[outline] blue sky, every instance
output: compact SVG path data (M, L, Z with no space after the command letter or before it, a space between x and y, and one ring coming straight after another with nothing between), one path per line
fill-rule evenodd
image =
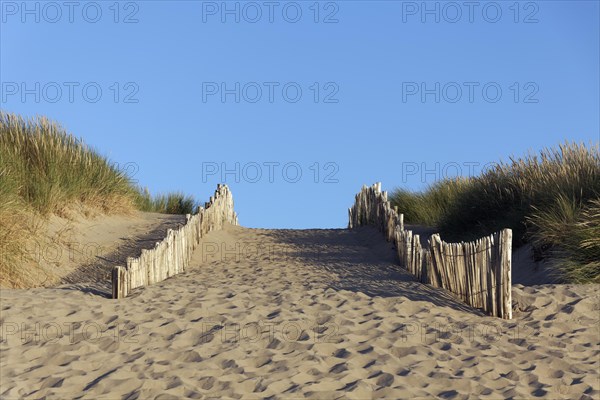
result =
M598 1L476 2L337 1L257 2L148 1L48 2L1 1L0 57L1 109L29 116L46 114L128 171L153 193L180 190L206 201L219 181L231 186L242 226L254 227L301 228L346 227L348 209L361 185L381 181L385 190L400 186L418 190L445 176L478 172L491 162L558 144L565 140L599 142L599 40L600 10Z

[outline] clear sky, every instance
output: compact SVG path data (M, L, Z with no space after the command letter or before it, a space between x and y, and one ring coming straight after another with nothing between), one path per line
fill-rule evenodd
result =
M382 181L384 190L400 186L418 190L445 176L476 174L488 163L568 141L599 142L599 38L600 10L598 1L409 2L405 1L261 1L255 2L151 1L45 2L1 1L0 45L1 109L27 116L45 115L55 120L127 170L153 193L180 190L206 201L220 181L231 186L242 226L254 227L305 228L345 227L348 209L361 185Z

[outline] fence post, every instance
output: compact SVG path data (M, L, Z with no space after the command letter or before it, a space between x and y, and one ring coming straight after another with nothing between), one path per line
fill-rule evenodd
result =
M126 297L127 293L127 272L125 268L121 266L114 266L111 272L112 290L112 299L118 299Z
M502 274L501 285L500 290L502 294L502 312L501 317L505 319L512 319L512 304L511 281L512 244L512 229L505 229L501 232L500 247L500 263Z

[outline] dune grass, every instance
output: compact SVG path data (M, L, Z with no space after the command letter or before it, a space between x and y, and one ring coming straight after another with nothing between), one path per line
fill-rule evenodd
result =
M515 247L530 242L538 249L546 249L546 256L556 259L556 273L569 282L600 282L598 231L598 200L600 196L600 153L598 145L586 145L566 142L556 148L544 149L537 154L529 154L522 158L512 158L507 162L502 162L479 176L466 179L443 180L433 185L423 192L415 193L400 189L392 191L391 200L405 216L406 223L423 224L437 227L445 239L450 241L471 240L507 227L512 228Z
M0 280L7 280L13 273L13 267L18 260L17 258L21 251L21 245L27 236L25 213L21 205L21 201L15 194L16 190L15 183L9 176L9 172L8 168L0 164ZM0 154L0 160L2 160L2 154ZM6 279L2 279L3 275Z
M394 190L391 195L392 203L399 206L399 211L404 214L405 222L433 226L439 225L440 217L448 213L451 208L456 204L461 194L469 187L470 180L462 178L456 178L439 181L435 183L425 192L412 192L408 190L399 188Z
M0 222L0 281L10 281L15 275L16 269L21 268L15 260L22 260L21 250L25 239L33 234L31 222L36 217L47 217L51 215L68 216L71 209L94 210L105 214L128 213L135 210L176 214L192 213L196 206L194 199L177 192L154 197L134 184L128 175L116 167L105 157L79 139L67 133L60 125L42 117L26 119L16 115L0 111Z
M531 237L532 242L538 246L548 246L547 254L555 261L557 268L554 272L557 277L573 283L600 283L600 199L591 200L585 203L581 203L562 197L557 199L556 206L548 210L537 210L528 219L534 228Z
M1 164L7 172L7 178L10 182L13 193L24 204L41 214L59 213L67 206L75 202L107 212L125 211L133 208L133 200L137 192L127 176L112 165L105 158L73 136L68 134L57 124L43 117L27 120L12 114L0 113L0 148Z
M176 192L151 196L146 188L144 191L140 193L136 200L136 207L141 211L156 212L166 214L192 214L196 211L198 204L192 196L186 195L180 192Z

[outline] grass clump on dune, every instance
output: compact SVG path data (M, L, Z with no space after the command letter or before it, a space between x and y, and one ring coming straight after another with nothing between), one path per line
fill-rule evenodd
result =
M555 206L547 210L536 210L528 219L533 227L531 239L536 246L548 246L547 254L555 260L558 267L556 274L567 282L578 283L600 283L600 198L582 203L566 198L558 198Z
M162 213L167 214L193 214L197 207L197 203L193 197L179 192L175 192L166 194L160 194L152 197L146 188L138 197L136 201L136 205L140 211L145 211Z
M545 149L537 154L529 154L523 158L510 158L509 162L503 162L479 176L456 180L444 180L433 185L424 192L414 193L399 189L392 193L391 200L405 216L406 223L425 224L438 227L445 239L453 241L474 239L507 227L513 229L515 246L530 242L538 249L546 249L546 256L556 259L557 273L564 279L571 282L600 282L599 248L598 237L600 223L598 213L600 194L600 153L598 145L586 145L567 142L554 149Z
M194 198L175 193L153 197L135 185L127 174L110 163L108 159L89 147L81 140L67 133L60 125L42 117L27 119L0 110L0 280L14 286L19 285L14 280L24 256L23 243L34 234L33 221L38 217L47 217L51 215L68 216L71 210L94 210L105 214L126 213L136 210L165 213L191 213L195 207Z
M441 216L446 214L457 202L461 194L469 187L470 181L464 178L455 178L435 182L426 192L419 192L415 193L407 190L398 188L392 192L391 199L393 204L399 206L399 211L404 214L405 222L410 223L422 224L429 226L438 226Z

